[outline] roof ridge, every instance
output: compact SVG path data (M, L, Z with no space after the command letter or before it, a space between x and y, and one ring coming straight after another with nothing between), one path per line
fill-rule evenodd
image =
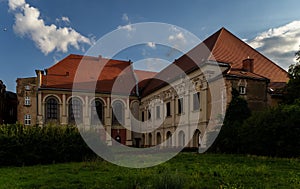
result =
M52 69L56 67L64 61L70 58L76 54L70 54L61 60L57 62L53 65L45 69L46 70ZM80 56L79 54L78 56Z
M224 30L229 31L227 30L223 27L216 32L214 33L217 34L219 32L217 39L216 39L214 44L211 50L210 55L208 58L208 59L212 59L210 58L215 56L213 56L213 52L216 47L216 45L219 40L221 35Z
M229 75L231 70L234 71L238 71L252 74L259 76L263 78L270 79L266 77L257 73L252 72L243 70L244 69L235 68L231 68L229 71Z
M237 37L237 36L225 28L223 26L221 30L224 31L228 32L228 33L240 42L244 44L249 47L264 58L266 59L279 68L284 72L287 73L287 71L283 69L283 68L278 65L273 61L257 50L251 46L246 42Z
M154 73L158 73L160 72L151 71L138 69L134 69L134 71L138 71L149 72Z

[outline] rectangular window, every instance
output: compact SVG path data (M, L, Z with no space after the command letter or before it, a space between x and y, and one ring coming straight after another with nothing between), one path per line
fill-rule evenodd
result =
M148 120L151 120L151 111L152 110L148 109Z
M172 103L168 102L166 104L166 115L167 117L171 116L171 104Z
M31 104L31 102L30 97L26 96L24 100L24 105L26 106L30 106Z
M200 109L200 92L196 92L198 93L193 94L193 110L195 111L199 111Z
M239 86L239 93L242 95L246 94L246 87L244 86Z
M142 122L146 121L145 120L144 110L143 112L142 110L142 116L141 114L142 118Z
M182 114L183 112L183 98L179 98L177 101L178 113L178 114Z
M31 115L30 114L26 114L24 118L24 124L27 125L31 125Z
M160 112L160 106L156 106L156 119L161 119Z

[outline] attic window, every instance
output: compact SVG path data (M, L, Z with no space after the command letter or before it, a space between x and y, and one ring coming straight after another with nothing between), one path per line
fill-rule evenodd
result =
M245 95L246 93L246 87L244 86L239 86L239 92L241 95Z
M30 86L28 85L26 85L25 88L25 90L28 90L26 91L30 90Z

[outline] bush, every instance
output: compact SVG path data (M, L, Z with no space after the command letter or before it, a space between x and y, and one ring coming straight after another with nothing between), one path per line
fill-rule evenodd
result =
M276 156L283 157L300 157L300 138L299 140L300 132L300 105L299 100L296 104L290 105L281 105L275 108L271 109L255 114L245 121L239 132L240 144L242 153L248 153L258 155Z
M212 146L210 147L209 152L222 153L239 153L239 147L240 149L239 142L239 137L238 133L240 128L243 123L251 114L249 107L248 109L248 104L246 100L239 96L239 92L235 89L233 87L232 92L232 100L229 105L229 106L226 111L226 113L222 127L220 132L218 136Z
M88 158L95 158L96 156L84 142L77 128L72 126L49 126L41 127L37 126L9 125L2 125L0 128L0 166L7 165L14 165L19 166L24 165L43 164L47 164L56 162L60 162L81 161Z

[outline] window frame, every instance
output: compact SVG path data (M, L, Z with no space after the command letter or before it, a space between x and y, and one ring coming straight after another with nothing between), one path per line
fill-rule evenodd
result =
M200 109L201 105L200 96L200 92L197 92L193 94L193 111L200 111L201 107ZM195 99L198 98L198 100Z
M182 114L184 113L184 107L183 109L184 104L182 96L181 98L178 98L177 101L177 114L181 115Z
M240 86L239 87L239 93L240 95L244 95L248 92L246 92L246 87L242 85Z
M81 99L74 97L70 99L68 105L68 120L69 124L79 123L83 123L83 104L81 100Z
M161 119L161 109L160 111L161 107L160 106L156 106L155 110L156 112L156 119Z
M125 106L123 102L119 100L115 101L114 100L112 107L112 125L124 125L125 121ZM121 107L114 108L119 104ZM117 114L121 114L119 115L115 115L115 111ZM118 119L122 118L121 119L121 120ZM113 110L118 110L116 111Z
M30 106L31 104L31 98L29 96L25 96L24 99L24 105L26 106Z
M147 117L148 119L147 120L151 121L152 117L152 113L150 107L147 111Z
M141 121L144 122L145 120L145 114L143 110L141 113Z
M60 109L59 105L59 101L56 97L52 96L50 97L48 97L45 102L45 118L46 122L51 121L59 121L59 115L60 117L59 113Z
M91 104L91 125L97 125L99 120L102 124L104 124L104 120L105 114L104 116L105 112L104 103L101 99L97 98L93 100ZM96 104L99 103L98 105ZM99 116L100 115L102 116Z
M24 125L31 125L31 115L29 114L25 114L24 117Z
M166 102L166 117L171 117L172 116L171 111L171 102Z

